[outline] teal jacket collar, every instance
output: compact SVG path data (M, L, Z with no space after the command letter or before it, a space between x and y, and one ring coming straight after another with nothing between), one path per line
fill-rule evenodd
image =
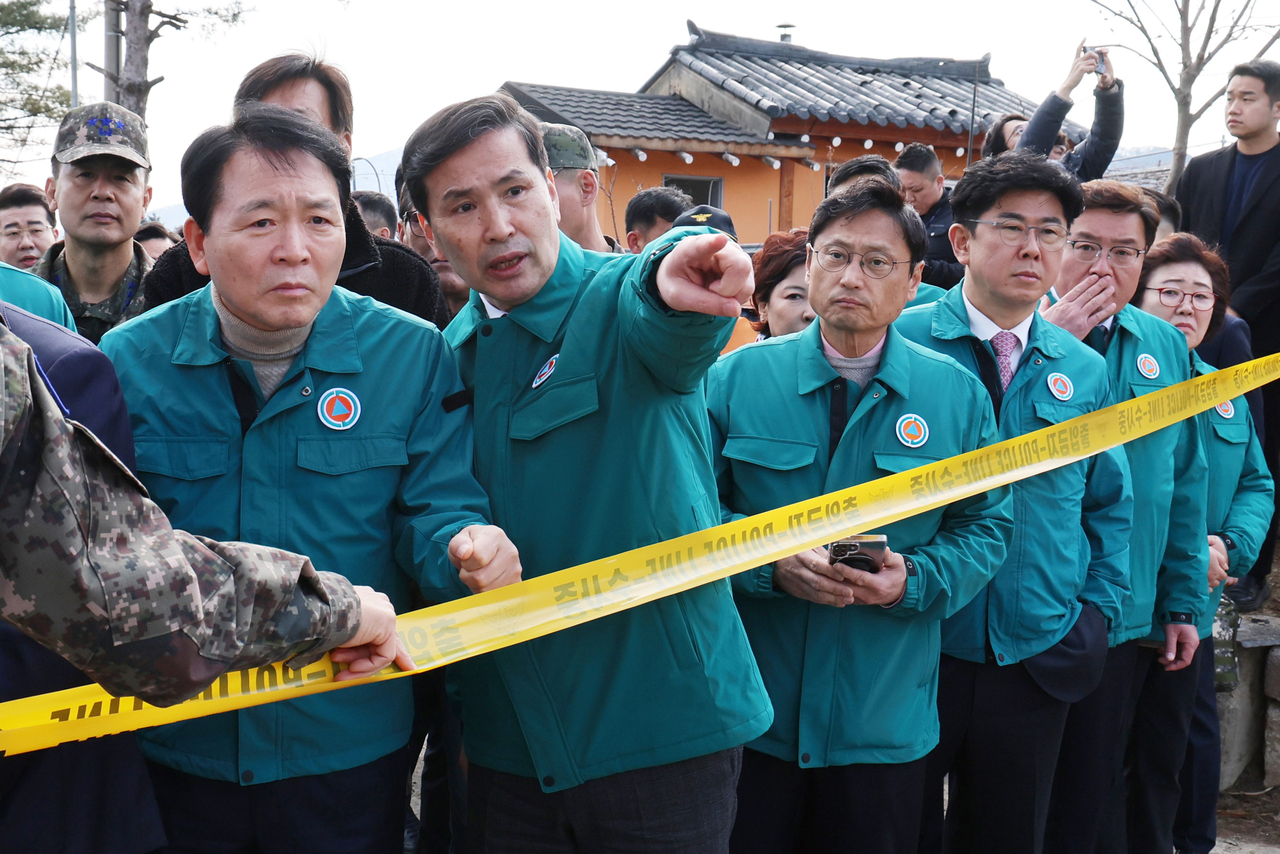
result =
M798 390L800 394L808 394L826 385L840 376L827 360L824 353L819 321L810 324L803 332L798 333L797 362ZM906 367L904 351L912 346L890 326L887 331L885 345L882 351L880 366L874 379L904 397L908 399L910 389L909 372Z
M350 303L351 295L336 286L315 320L315 324L300 356L305 367L330 373L358 373L363 369L354 327L353 308ZM217 314L212 302L210 285L189 297L186 315L170 358L174 364L198 366L215 364L227 360L228 354L223 347Z
M1142 321L1138 316L1147 314L1132 305L1125 305L1115 316L1115 323L1141 341L1144 337L1142 327ZM1145 315L1154 319L1153 315Z
M576 299L584 276L585 266L584 250L561 232L557 264L552 275L533 298L513 308L507 317L540 339L548 343L554 340ZM473 290L468 304L450 325L450 338L456 346L470 338L488 316L479 294Z
M931 331L933 336L941 340L952 340L968 337L974 337L969 324L968 312L962 297L964 279L952 288L940 299L934 303L933 317ZM1057 341L1053 340L1048 323L1036 311L1028 332L1027 351L1035 349L1047 358L1063 358L1065 352Z

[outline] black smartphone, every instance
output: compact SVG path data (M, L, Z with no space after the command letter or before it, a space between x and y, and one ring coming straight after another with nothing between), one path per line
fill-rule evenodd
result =
M1101 76L1108 73L1106 61L1106 55L1097 48L1089 48L1085 48L1086 53L1091 52L1097 55L1098 60L1094 74Z
M834 565L838 563L870 573L877 573L883 568L887 539L886 535L856 535L828 544L829 562Z

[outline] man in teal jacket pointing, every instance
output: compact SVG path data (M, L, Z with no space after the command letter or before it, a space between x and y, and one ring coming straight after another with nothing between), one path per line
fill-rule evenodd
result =
M618 256L585 251L557 231L558 207L537 120L504 95L494 95L447 107L423 124L406 144L403 165L407 185L430 240L475 292L447 330L475 409L476 474L490 496L494 518L519 548L524 576L533 577L718 524L702 383L753 286L749 258L725 236L707 229L675 228L638 255ZM679 852L724 852L733 818L741 745L765 731L773 714L725 580L521 644L450 669L461 690L468 779L469 850L494 852L623 850ZM560 590L562 614L571 619L591 613L594 589L585 581Z

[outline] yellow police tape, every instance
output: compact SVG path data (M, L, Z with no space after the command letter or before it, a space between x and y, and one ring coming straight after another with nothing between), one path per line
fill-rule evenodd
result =
M1280 353L1206 375L988 447L729 523L398 617L399 633L419 669L403 673L392 666L365 680L334 683L339 667L326 658L297 672L277 664L223 675L198 697L172 707L158 708L135 698L115 698L95 684L0 704L0 754L12 755L48 747L421 672L526 641L702 585L842 537L874 529L948 503L1060 467L1159 430L1258 387L1280 375Z

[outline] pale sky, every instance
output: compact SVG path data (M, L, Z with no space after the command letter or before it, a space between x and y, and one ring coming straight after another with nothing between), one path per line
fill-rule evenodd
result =
M672 46L688 42L685 20L691 17L701 28L774 41L777 23L791 23L796 44L832 53L875 58L933 56L972 59L990 51L992 74L1021 95L1037 103L1065 78L1076 44L1138 46L1137 35L1084 0L1037 4L965 4L948 0L806 4L799 7L748 0L733 3L643 2L620 3L408 2L258 0L239 25L206 33L196 26L182 32L167 31L151 48L151 75L166 77L152 92L147 113L152 160L153 209L180 203L179 161L188 144L203 128L228 121L232 96L243 74L263 59L290 50L316 51L345 70L352 80L355 105L354 155L373 156L400 146L417 125L441 106L492 91L506 81L635 92L664 61ZM1113 62L1126 85L1126 147L1172 145L1175 125L1173 97L1153 69L1128 51L1116 49ZM1193 154L1213 149L1225 136L1220 100L1192 130ZM50 141L23 154L37 159L0 181L26 180L42 184L48 173ZM100 19L79 37L80 61L101 64L103 39ZM1216 89L1230 65L1253 55L1247 45L1214 66L1200 84L1204 94ZM1077 90L1071 119L1087 127L1092 117L1092 75ZM80 76L81 104L101 98L101 76L82 65Z

